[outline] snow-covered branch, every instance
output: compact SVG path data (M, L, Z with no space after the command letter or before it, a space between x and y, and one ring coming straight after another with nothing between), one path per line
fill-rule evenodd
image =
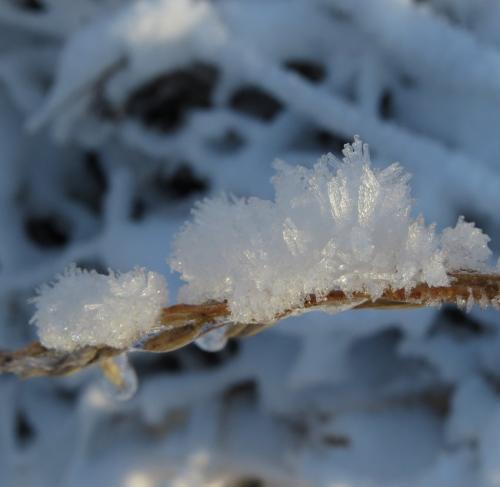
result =
M462 273L449 274L450 285L434 287L424 284L418 284L410 290L386 288L377 299L365 292L357 292L350 294L335 290L320 298L311 294L301 307L288 309L277 316L275 322L293 315L319 310L334 313L348 309L375 309L384 310L453 304L468 310L475 305L485 308L491 306L498 308L500 304L500 274ZM178 304L160 310L157 329L153 333L145 334L130 349L159 353L172 351L215 333L220 337L219 329L223 328L222 339L250 336L260 332L267 328L271 324L257 323L244 324L231 322L229 306L224 302L213 302L197 305ZM87 366L107 360L128 350L103 345L85 346L69 351L47 348L37 342L15 352L0 351L0 372L9 372L25 377L63 375L77 371Z
M363 308L399 308L432 306L450 303L469 309L476 304L483 307L500 305L500 276L487 267L489 236L460 217L456 226L437 233L434 225L426 226L422 217L412 219L409 177L397 163L379 171L372 168L367 146L356 137L352 145L346 143L343 162L330 155L325 156L311 169L277 163L278 174L273 179L276 190L275 200L222 198L202 201L193 212L193 221L186 224L178 235L170 264L187 284L180 292L182 304L166 307L168 295L166 282L160 274L139 268L123 274L87 272L71 267L51 284L43 286L33 301L37 308L32 320L37 326L41 342L18 352L2 354L0 370L25 376L65 374L99 361L114 383L123 383L115 377L119 369L109 358L132 349L156 352L169 352L195 341L206 349L220 349L229 338L254 334L286 317L317 309L332 312Z

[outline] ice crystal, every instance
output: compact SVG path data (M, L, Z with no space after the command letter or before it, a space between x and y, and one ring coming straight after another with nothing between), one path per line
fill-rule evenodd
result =
M301 306L310 294L321 297L334 288L345 292L366 291L375 299L388 287L410 289L420 282L435 286L449 284L447 271L465 268L472 270L482 268L490 253L487 244L489 238L473 225L460 218L456 227L437 235L434 225L427 226L422 217L412 218L409 177L397 162L382 170L374 169L371 164L367 145L355 138L353 145L345 145L343 162L329 154L322 157L312 169L275 162L277 173L272 180L276 191L275 201L266 201L256 198L240 199L223 196L202 201L193 212L193 221L187 224L176 238L171 266L187 283L180 291L180 301L200 302L212 299L227 301L236 322L272 322L280 312Z
M117 348L124 348L130 346L140 336L155 326L159 311L167 302L167 286L165 280L161 275L142 268L136 268L129 272L117 274L110 271L108 276L93 271L87 272L72 265L51 284L42 286L37 296L33 300L37 309L31 321L36 324L41 342L46 347L69 351L88 345L107 345Z
M112 399L118 401L126 401L132 398L136 394L138 387L138 380L136 372L131 363L126 353L122 353L112 359L119 372L121 379L121 384L114 384L103 375L101 381L101 386L106 395Z
M203 335L195 340L195 344L202 350L210 352L216 352L222 350L226 345L228 340L226 336L226 327L222 326L211 331Z
M479 270L484 262L490 257L491 252L488 246L490 238L486 235L471 222L465 222L462 215L454 228L447 228L443 230L441 238L443 250L446 254L446 265L449 270L474 269Z

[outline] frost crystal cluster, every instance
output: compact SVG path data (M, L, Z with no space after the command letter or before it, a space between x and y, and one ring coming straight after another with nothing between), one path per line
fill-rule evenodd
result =
M155 326L161 307L166 305L168 297L166 281L161 275L143 268L137 268L129 272L117 274L110 271L109 275L100 274L94 271L88 272L73 266L57 277L52 284L42 286L37 297L33 299L37 309L32 319L37 326L41 343L46 347L70 351L80 347L91 345L106 345L117 348L126 348L142 335Z
M410 289L420 282L433 286L448 285L448 272L462 269L477 270L483 268L491 252L487 245L489 238L473 225L460 218L455 228L448 228L440 235L436 233L434 225L426 226L422 217L412 218L409 179L399 164L395 163L380 171L372 168L367 146L357 137L352 145L346 144L342 163L330 154L323 157L310 169L300 166L289 166L282 162L276 162L277 175L272 179L276 192L275 201L265 201L257 198L241 199L223 197L204 200L194 211L194 221L187 224L176 240L172 268L180 272L187 285L181 290L180 301L199 302L210 300L227 300L234 320L238 322L264 322L274 320L281 311L300 307L310 293L322 297L334 288L349 293L364 291L377 299L387 287Z

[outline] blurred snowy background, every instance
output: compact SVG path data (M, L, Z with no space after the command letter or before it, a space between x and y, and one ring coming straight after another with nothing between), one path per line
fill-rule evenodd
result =
M166 275L174 297L180 283L165 264L171 241L197 199L225 190L239 196L271 197L272 159L311 165L323 152L337 153L357 133L369 144L376 167L398 160L413 174L412 186L417 209L440 227L454 225L459 214L477 223L491 238L496 257L500 248L500 136L500 3L495 0L0 0L0 348L16 348L36 337L28 321L33 309L27 302L36 287L73 262L85 268L126 270L141 264ZM446 308L411 312L347 312L333 317L316 313L288 320L254 338L232 342L221 352L207 353L193 346L165 355L133 354L140 382L138 394L128 402L115 402L103 393L95 369L62 379L21 380L0 376L0 486L247 487L323 486L327 487L500 486L500 320L497 312Z

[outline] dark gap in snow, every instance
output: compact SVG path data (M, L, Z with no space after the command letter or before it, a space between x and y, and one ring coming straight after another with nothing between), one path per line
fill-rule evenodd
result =
M254 379L244 379L230 385L224 390L222 400L226 411L229 411L241 404L251 404L258 405L259 399L258 382Z
M59 248L65 246L69 240L71 231L69 222L56 215L31 215L26 218L24 222L24 229L27 236L36 246L43 248Z
M140 377L144 375L166 374L173 374L182 372L184 368L181 357L182 353L181 349L176 351L159 354L149 354L145 353L135 354L131 354L130 357L137 374Z
M232 339L230 340L229 340L225 348L227 352L230 356L236 355L239 352L240 348L240 344L238 340L236 339Z
M256 396L258 387L256 380L251 379L246 380L242 381L233 384L228 388L224 391L225 400L229 400L235 397L240 396L249 396L247 395Z
M74 404L79 396L80 392L79 388L70 389L66 387L57 387L54 392L56 397L62 402L69 404Z
M444 306L439 312L432 327L429 329L429 336L434 336L442 334L447 334L459 339L465 339L484 334L488 332L488 327L473 317L462 310L454 306Z
M396 326L389 326L381 330L353 341L351 348L351 355L359 357L370 353L374 351L378 353L382 349L392 353L403 338L404 335L402 330Z
M314 151L324 153L330 152L336 155L340 155L345 145L349 140L335 133L313 125L305 125L300 131L297 137L294 139L292 148L295 150L304 151Z
M326 73L326 69L322 64L318 63L305 59L292 59L285 61L284 66L288 69L303 77L308 80L312 82L318 83L322 81L325 77Z
M15 432L17 443L21 448L26 448L35 439L36 433L34 428L26 414L21 410L16 411L15 426Z
M413 89L415 88L417 84L417 80L411 75L407 73L402 73L399 77L399 82L402 88L407 89Z
M98 153L94 151L87 151L85 154L85 162L88 173L90 174L96 183L103 192L107 190L108 185L107 180L105 173L102 168L102 163L100 157Z
M319 9L327 15L333 18L338 22L351 23L353 22L353 18L351 13L339 6L327 4L323 5L318 5Z
M314 137L315 141L316 141L321 149L329 152L336 153L340 154L344 148L345 144L349 142L348 139L345 138L325 129L320 129L315 132Z
M240 150L245 144L245 140L243 136L237 131L233 129L230 129L220 136L216 138L212 138L207 140L207 146L213 150L219 153L224 154L231 154L236 152Z
M197 193L202 193L207 191L209 186L208 180L196 174L188 163L183 163L176 168L173 173L165 177L155 179L156 184L159 191L174 199L182 199Z
M47 10L47 9L46 5L39 0L15 0L13 3L26 10L28 10L32 12L39 12L39 13Z
M189 346L189 350L193 356L197 359L203 368L213 368L221 366L233 358L239 352L239 343L235 340L229 340L225 348L217 352L208 352L201 349L194 344Z
M482 370L480 375L484 380L491 388L495 394L500 395L500 376L498 370L492 369L494 370Z
M283 104L271 95L257 86L253 85L243 85L232 94L229 100L230 107L239 112L254 118L266 121L270 121L274 119L283 108Z
M106 174L103 168L102 162L99 153L90 150L84 152L81 158L81 164L79 173L75 171L67 181L67 195L72 199L83 205L94 214L97 215L101 213L103 206L104 199L109 187Z
M118 70L126 64L126 60L124 59L116 65L111 72L106 75L101 77L96 83L91 101L91 105L89 109L99 118L103 119L109 123L117 123L122 118L124 114L123 112L125 107L121 106L115 106L106 94L106 84L114 70Z
M227 487L265 487L265 482L257 477L245 477L232 481L230 481L227 485Z
M460 4L463 2L451 2L448 4L444 2L432 0L413 0L413 3L419 6L424 6L435 17L456 27L460 28L467 27L467 21L470 17L466 14L471 11L463 8L466 3ZM475 2L469 2L472 4Z
M125 105L125 112L133 117L141 119L145 125L166 132L172 132L178 129L183 123L188 112L193 109L207 109L212 107L212 94L219 75L218 69L212 65L200 62L196 62L190 65L162 75L143 85L132 93Z
M399 347L404 337L403 331L396 326L392 325L366 336L360 338L352 342L347 357L349 367L353 375L359 376L361 381L368 387L378 387L382 384L395 383L401 380L408 380L417 381L421 379L429 378L432 374L432 370L426 362L419 358L400 356ZM370 368L365 367L367 363L371 364Z
M452 5L440 4L433 4L432 6L436 13L437 13L438 17L442 17L443 20L448 22L448 23L457 27L459 26L463 26L464 20L459 12L459 10L455 9Z
M394 118L394 102L392 93L388 90L384 90L381 95L378 101L378 110L380 117L384 120L386 120Z
M108 183L106 175L103 169L101 160L99 154L94 151L88 151L85 155L84 160L87 173L91 182L91 202L97 211L101 211L103 203L104 197L108 190Z
M351 444L351 439L347 436L339 434L329 434L322 437L322 441L327 445L331 447L338 448L348 448Z
M49 91L54 82L54 77L49 73L41 72L37 72L33 74L34 84L39 87L40 92L46 95Z
M422 393L420 398L423 404L429 408L432 412L441 418L445 418L449 416L452 406L452 400L454 391L454 387L449 385L437 385L432 387Z
M99 118L103 119L108 122L115 123L119 121L123 114L121 113L120 108L115 107L105 95L104 90L102 86L96 86L94 95L91 102L91 111Z
M153 207L158 207L167 203L176 202L197 195L205 193L209 190L210 185L208 179L196 173L192 166L187 162L182 162L178 163L173 161L175 165L173 169L169 170L162 168L155 170L144 180L142 185L136 190L130 207L129 214L130 218L134 221L140 221L148 212Z
M142 197L139 196L134 198L132 202L132 206L130 212L130 219L133 221L139 221L143 219L147 211L147 204Z

